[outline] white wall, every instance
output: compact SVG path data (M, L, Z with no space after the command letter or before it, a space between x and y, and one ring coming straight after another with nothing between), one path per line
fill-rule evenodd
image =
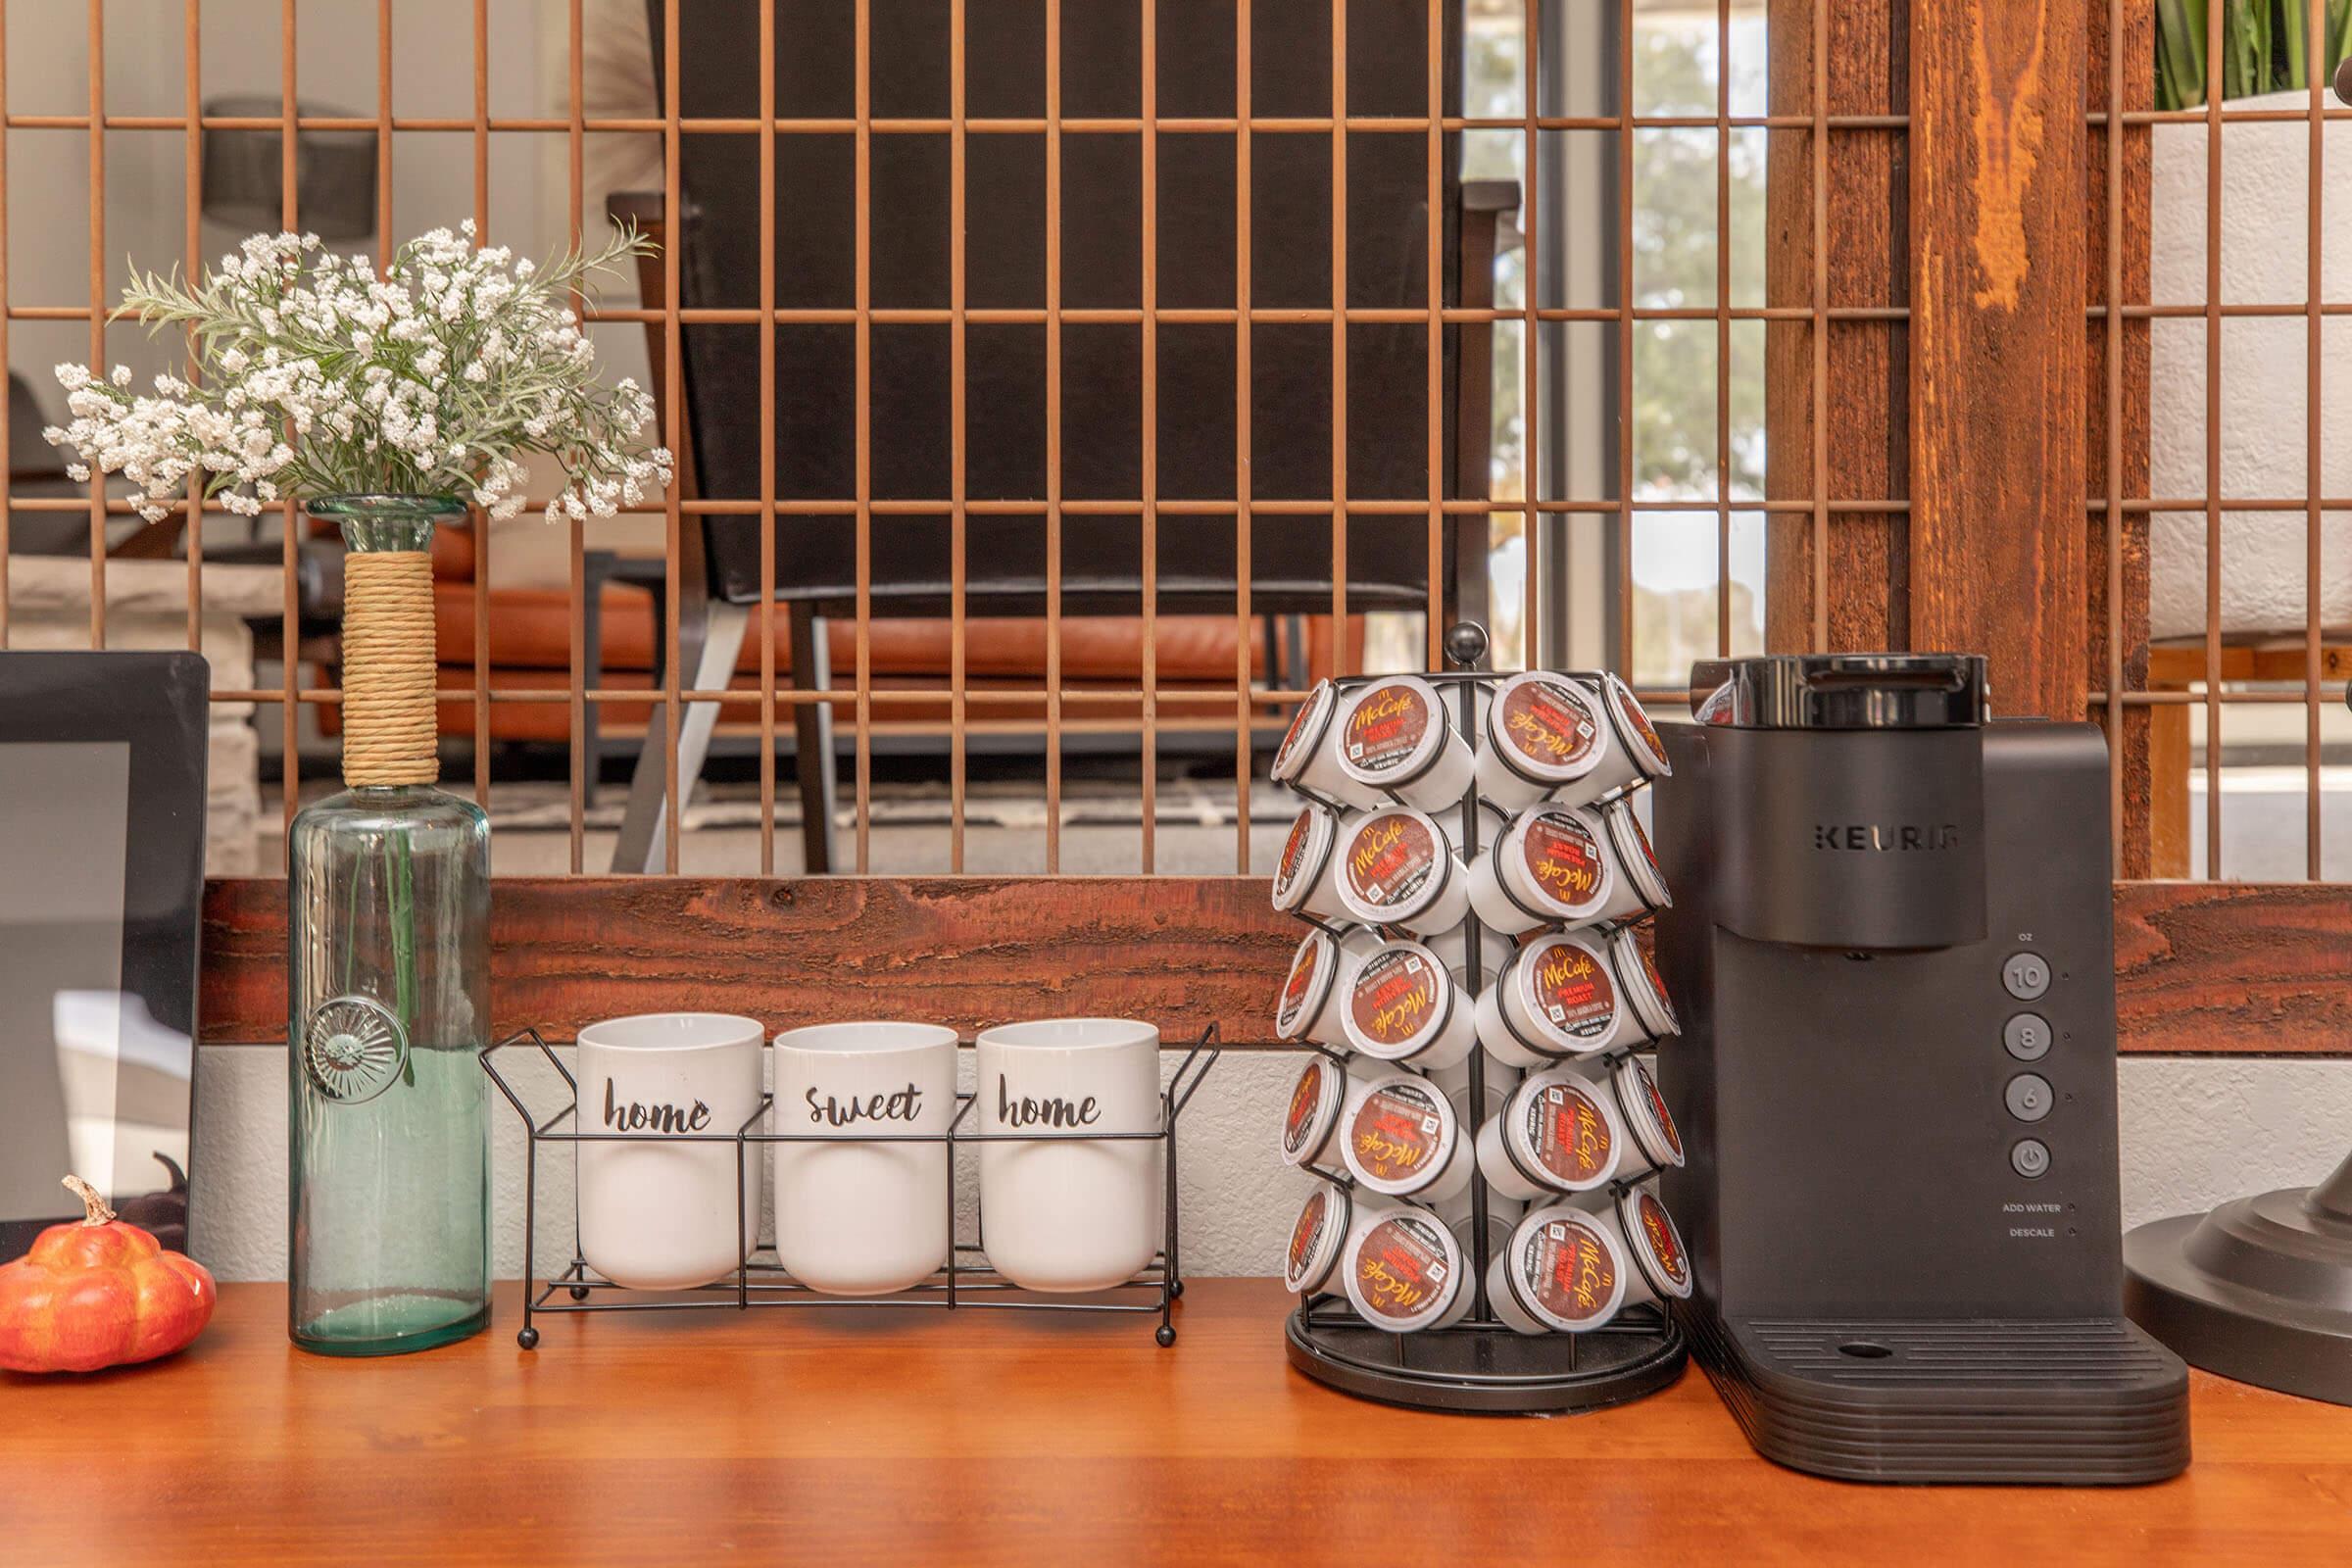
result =
M2352 1061L2303 1061L2263 1058L2131 1058L2121 1065L2124 1212L2126 1225L2211 1205L2243 1193L2316 1182L2352 1149ZM1228 1052L1186 1113L1180 1152L1185 1267L1202 1276L1276 1274L1282 1245L1309 1183L1275 1154L1274 1128L1298 1059L1292 1052ZM286 1056L281 1047L208 1047L199 1054L194 1252L226 1279L281 1279L286 1262ZM514 1277L521 1268L523 1143L510 1106L494 1100L494 1249L499 1276ZM542 1174L541 1265L568 1259L571 1213L569 1151L551 1145ZM528 1094L560 1089L550 1072L515 1072ZM542 1115L563 1104L561 1094L541 1104Z

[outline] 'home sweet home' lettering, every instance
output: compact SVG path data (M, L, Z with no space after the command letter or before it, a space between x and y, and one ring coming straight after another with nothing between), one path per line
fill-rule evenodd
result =
M918 1118L922 1102L920 1087L910 1082L903 1091L879 1092L842 1102L829 1095L820 1097L813 1085L805 1090L809 1121L839 1127L852 1125L861 1120L895 1120L911 1123Z
M1088 1096L1075 1102L1056 1097L1042 1099L1010 1096L1005 1078L1001 1073L998 1086L999 1119L1004 1126L1015 1128L1039 1125L1058 1128L1092 1125L1101 1119L1102 1111L1096 1097Z
M613 1080L607 1079L603 1120L607 1127L622 1131L649 1131L667 1134L702 1132L710 1126L711 1115L709 1105L697 1099L690 1110L671 1103L616 1102Z

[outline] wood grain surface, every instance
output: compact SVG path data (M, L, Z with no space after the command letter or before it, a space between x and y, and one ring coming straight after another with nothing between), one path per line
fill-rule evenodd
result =
M512 1287L489 1333L446 1349L377 1362L316 1359L286 1345L282 1287L229 1286L210 1332L178 1359L76 1381L0 1377L0 1497L7 1498L5 1561L30 1568L127 1563L609 1564L993 1564L1740 1563L2340 1564L2352 1518L2352 1413L2197 1375L2193 1385L2195 1464L2175 1482L2121 1492L1865 1487L1805 1477L1755 1458L1698 1373L1640 1404L1564 1420L1442 1417L1354 1402L1290 1371L1281 1348L1286 1298L1273 1281L1197 1281L1180 1310L1179 1344L1157 1349L1145 1321L994 1313L612 1315L551 1320L536 1353L516 1349Z
M2020 0L1997 6L1971 0L1913 0L1910 37L1912 315L1910 623L1913 648L1980 650L1987 655L1998 710L2073 720L2084 714L2086 692L2085 474L2084 11L2082 0Z
M1765 322L1766 492L1773 501L1904 500L1908 495L1909 327L1899 319L1850 318L1827 323L1818 449L1813 320L1781 318ZM1820 152L1828 179L1817 182L1812 131L1789 126L1768 130L1766 298L1772 308L1886 308L1909 304L1908 141L1900 128L1838 127ZM1817 538L1815 515L1809 511L1767 514L1766 647L1775 653L1812 650L1817 608L1833 651L1898 649L1908 645L1907 518L1901 512L1839 513L1827 516ZM1814 114L1816 107L1815 5L1823 6L1825 114L1898 115L1905 111L1910 24L1903 0L1770 0L1769 99L1780 113ZM1816 187L1823 203L1821 247L1815 244Z
M2352 887L2341 884L2154 883L2119 884L2115 935L2120 1039L2126 1050L2276 1054L2344 1054L2352 1051Z
M966 1032L1012 1019L1064 1014L1122 1014L1159 1021L1171 1040L1217 1023L1229 1045L1269 1046L1273 1003L1301 927L1269 909L1267 882L1235 878L793 879L516 878L493 884L493 1028L501 1035L528 1025L567 1041L584 1022L645 1010L705 1007L749 1013L773 1027L893 1015L938 1021ZM2115 904L2121 1049L2153 1053L2352 1054L2352 887L2321 884L2117 883ZM252 878L207 885L201 1023L208 1043L269 1045L284 1040L284 885Z

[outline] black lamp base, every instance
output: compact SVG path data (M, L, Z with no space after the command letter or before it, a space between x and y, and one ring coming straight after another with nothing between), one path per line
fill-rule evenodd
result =
M2126 1305L2131 1316L2191 1364L2232 1379L2333 1403L2352 1404L2352 1157L2317 1188L2281 1190L2227 1202L2206 1215L2180 1216L2139 1226L2125 1237Z

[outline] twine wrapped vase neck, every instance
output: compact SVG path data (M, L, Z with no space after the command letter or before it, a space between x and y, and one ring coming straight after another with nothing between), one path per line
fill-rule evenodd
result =
M343 778L354 789L433 784L438 777L435 685L437 671L430 544L434 525L466 516L466 506L450 496L371 495L321 498L307 505L310 516L338 523L346 544L342 647Z

